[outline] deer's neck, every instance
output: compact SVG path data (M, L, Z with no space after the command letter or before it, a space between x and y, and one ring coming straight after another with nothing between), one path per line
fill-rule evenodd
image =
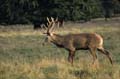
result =
M52 42L53 43L57 45L62 45L64 37L63 39L63 36L57 34L53 34L52 38L51 36Z

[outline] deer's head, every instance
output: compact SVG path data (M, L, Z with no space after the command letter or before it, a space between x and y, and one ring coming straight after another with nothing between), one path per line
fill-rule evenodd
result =
M45 27L45 32L42 34L45 34L47 36L44 42L44 43L49 42L51 42L53 40L54 36L54 31L55 27L54 29L57 19L55 21L54 18L51 17L50 20L47 16L47 27Z

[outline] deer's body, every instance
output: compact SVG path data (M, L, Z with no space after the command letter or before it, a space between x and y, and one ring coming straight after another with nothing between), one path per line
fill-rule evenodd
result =
M102 53L107 56L111 64L112 64L112 60L110 56L110 53L106 50L104 49L103 44L103 39L99 34L93 33L87 33L71 34L63 35L55 34L49 31L52 29L48 28L46 35L47 34L48 41L54 44L59 47L62 47L68 50L69 52L68 61L70 61L73 65L73 60L76 50L80 50L82 49L89 50L93 57L93 63L94 65L96 58L97 60L96 50L100 51ZM52 23L49 24L52 25Z
M49 40L56 45L67 49L70 50L74 50L72 51L76 50L83 49L88 49L89 47L93 47L100 48L103 42L103 39L99 37L101 37L101 36L97 34L93 33L82 33L78 34L71 34L60 36L62 35L53 34L52 38L51 36Z

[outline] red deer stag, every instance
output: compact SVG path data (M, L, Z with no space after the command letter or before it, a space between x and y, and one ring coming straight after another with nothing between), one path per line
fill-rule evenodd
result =
M68 61L72 64L73 64L73 59L76 51L79 50L83 49L84 50L89 50L91 54L93 57L93 65L94 65L96 60L97 60L96 50L100 51L101 53L107 56L111 64L113 63L109 52L103 48L103 39L99 34L93 33L87 33L73 34L61 35L53 33L54 25L55 25L54 20L54 18L48 19L50 18L47 18L48 24L47 22L48 27L46 28L47 32L43 33L47 35L47 41L52 43L56 45L58 47L62 47L69 51Z

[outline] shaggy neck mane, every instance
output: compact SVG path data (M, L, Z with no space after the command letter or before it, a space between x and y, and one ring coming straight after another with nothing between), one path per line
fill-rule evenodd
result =
M64 39L63 36L56 34L52 34L54 35L50 38L52 38L52 42L57 45L62 45L63 39Z

